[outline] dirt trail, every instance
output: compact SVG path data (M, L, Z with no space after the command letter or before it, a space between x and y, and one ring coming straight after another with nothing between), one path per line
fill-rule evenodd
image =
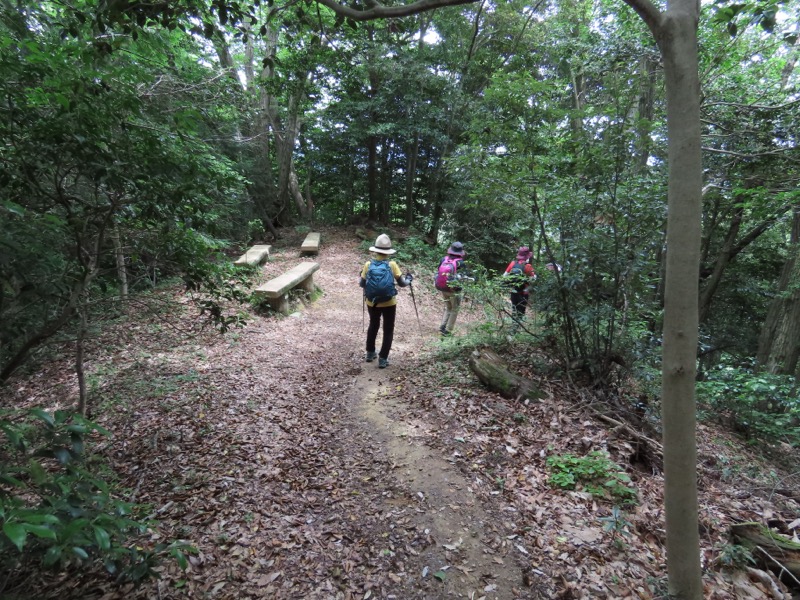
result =
M511 545L503 542L506 535L494 511L497 507L484 507L469 481L448 458L425 444L427 433L439 427L437 422L421 420L417 412L412 416L403 402L390 393L397 375L404 369L413 368L425 351L425 346L435 343L439 316L437 296L421 291L417 281L416 297L420 320L417 324L409 290L400 290L397 331L388 369L378 369L375 363L362 363L364 336L360 329L353 331L353 317L358 315L358 288L354 287L355 279L329 281L323 252L320 257L322 265L319 279L326 296L307 310L314 324L322 324L322 335L332 325L348 333L350 356L354 354L360 371L353 381L346 409L354 418L359 433L374 442L367 447L371 455L367 457L374 465L389 464L395 492L386 501L396 514L403 513L426 538L426 545L417 558L417 579L429 583L419 592L423 598L494 598L500 600L516 598L521 582L521 570L507 554ZM355 248L351 254L338 257L357 265L365 259Z
M470 598L487 597L501 599L515 598L521 577L520 569L505 555L486 543L487 538L496 544L499 524L488 514L475 494L469 481L441 454L425 445L426 434L435 424L409 418L403 404L384 395L384 388L392 385L391 380L365 372L356 379L354 399L355 409L380 442L379 451L389 457L398 486L412 495L417 506L415 518L420 527L427 531L433 543L423 554L423 561L430 571L429 577L444 567L444 589L439 592L442 597Z
M115 435L98 450L130 500L159 521L137 544L150 547L165 540L183 539L197 549L186 572L169 560L159 566L160 579L138 586L117 584L100 568L43 578L36 568L14 574L0 596L15 600L240 600L244 599L307 600L535 600L553 598L665 598L661 478L629 469L640 500L623 514L621 539L601 525L612 514L610 504L578 490L554 491L547 479L546 456L604 448L621 464L632 457L635 443L592 419L557 381L551 383L549 400L523 407L505 405L471 380L459 380L464 365L432 365L442 307L425 273L418 273L415 287L419 325L408 289L400 292L395 340L387 370L365 361L359 270L368 255L346 231L325 232L319 257L299 257L300 234L279 243L261 276L266 281L304 260L317 260L321 266L315 277L324 294L290 316L253 315L245 328L222 335L199 331L197 315L181 290L165 288L154 305L171 307L171 313L132 312L107 321L90 345L86 367L93 381L92 404L99 423ZM714 537L705 537L705 561L711 565L729 520L757 520L767 514L796 516L796 509L741 489L721 476L703 479L703 522ZM73 405L77 392L69 347L60 356L0 390L0 406L62 408ZM725 455L728 442L708 443L721 432L702 427L700 455L750 467L751 458ZM727 573L708 569L705 576L713 600L734 597ZM457 329L481 318L480 310L464 307Z

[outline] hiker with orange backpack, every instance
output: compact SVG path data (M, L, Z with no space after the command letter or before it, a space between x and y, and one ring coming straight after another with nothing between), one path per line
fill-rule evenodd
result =
M530 263L532 256L532 252L528 246L522 246L518 249L516 259L509 263L503 275L509 291L513 311L512 318L518 325L524 318L529 300L530 288L530 284L536 277L535 271Z
M368 249L373 253L373 258L362 266L359 284L364 290L364 299L369 315L369 323L366 340L366 362L373 362L377 357L379 369L386 368L389 364L388 357L392 346L397 304L397 290L394 283L404 288L412 283L413 277L409 272L404 276L395 261L388 259L396 252L388 235L382 234L377 237L375 244ZM380 351L376 353L376 338L383 320L383 336Z
M456 241L451 244L445 257L440 261L435 281L435 286L442 294L445 304L445 309L442 322L439 330L442 336L446 337L451 335L457 318L462 298L462 288L457 285L458 280L468 278L468 271L464 259L466 253L461 242Z

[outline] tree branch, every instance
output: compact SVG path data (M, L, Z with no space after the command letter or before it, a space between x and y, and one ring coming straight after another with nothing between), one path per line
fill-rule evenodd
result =
M651 31L657 42L660 38L660 33L661 21L663 16L656 5L649 0L624 0L642 19Z
M417 0L407 5L387 7L376 1L370 0L364 4L370 8L366 10L359 10L340 4L335 0L316 0L314 1L328 8L338 15L357 21L367 21L379 19L404 17L443 7L456 6L474 3L478 0Z

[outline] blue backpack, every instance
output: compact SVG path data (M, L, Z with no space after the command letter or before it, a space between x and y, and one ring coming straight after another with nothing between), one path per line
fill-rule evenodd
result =
M366 274L365 297L374 305L387 301L396 296L397 292L395 285L395 279L389 261L372 259Z

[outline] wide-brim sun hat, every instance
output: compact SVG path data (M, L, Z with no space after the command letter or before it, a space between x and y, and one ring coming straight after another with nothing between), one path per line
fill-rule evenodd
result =
M374 245L369 248L369 251L381 254L390 255L395 254L396 250L392 248L392 244L389 236L385 234L380 234L377 238Z
M451 244L447 251L447 254L455 256L462 257L466 254L464 250L463 245L461 242L456 241Z
M521 246L518 250L517 256L517 260L527 260L532 256L532 252L529 247L525 246Z

